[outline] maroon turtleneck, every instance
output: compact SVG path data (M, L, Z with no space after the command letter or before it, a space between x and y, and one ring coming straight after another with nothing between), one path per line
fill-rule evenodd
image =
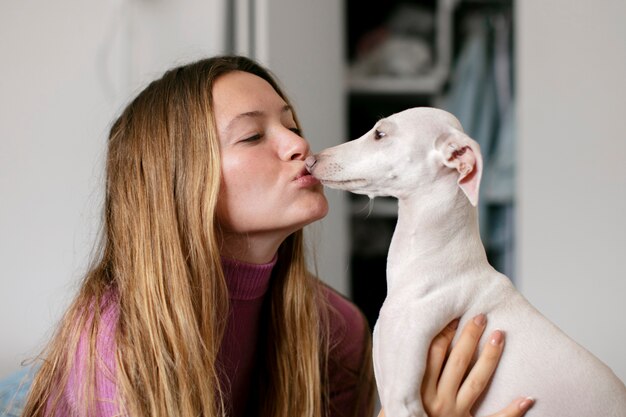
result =
M272 270L276 262L276 257L270 263L261 265L244 263L236 260L222 258L223 268L230 298L230 309L228 321L218 359L218 364L223 367L222 371L226 375L223 385L229 398L228 402L232 409L232 417L244 417L253 382L255 381L256 364L260 358L258 356L262 342L261 332L266 320L263 314L262 309L269 287Z
M256 380L257 365L262 358L257 356L265 344L264 338L267 318L263 313L263 304L267 297L273 268L276 263L276 258L267 264L257 265L224 258L222 262L229 292L231 305L225 335L218 357L218 364L221 368L222 382L233 417L243 417L253 393L253 385ZM368 330L362 315L354 305L336 292L320 282L330 306L331 345L329 367L331 417L353 415L358 404L357 377L360 369L364 366L363 349ZM115 302L107 304L101 316L101 324L97 339L98 367L96 371L97 409L99 417L120 415L115 399L116 393L115 332L118 316L118 306ZM64 415L72 415L72 410L78 410L84 376L88 336L84 333L80 339L75 362L63 397Z

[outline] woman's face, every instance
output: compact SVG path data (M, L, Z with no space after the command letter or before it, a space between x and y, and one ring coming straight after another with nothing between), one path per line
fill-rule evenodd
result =
M304 161L311 151L306 140L300 136L291 110L287 104L266 81L259 77L246 72L236 71L222 76L216 80L213 89L214 110L221 147L222 183L218 204L218 219L227 239L242 238L250 245L250 239L270 240L278 245L290 234L327 214L328 206L321 184L306 171Z

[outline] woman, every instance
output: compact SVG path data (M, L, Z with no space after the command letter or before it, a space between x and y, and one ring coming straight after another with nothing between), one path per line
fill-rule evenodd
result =
M92 267L48 347L29 396L24 415L165 416L324 416L371 415L374 389L370 358L369 329L357 308L311 275L306 269L301 228L327 214L328 206L320 183L304 171L304 160L311 150L301 135L295 112L269 72L247 58L226 56L206 59L171 70L138 94L112 126L108 143L105 216L100 256ZM464 388L455 382L465 371L484 325L477 322L467 328L451 355L459 358L443 366L454 326L434 340L423 397L432 417L453 410L464 417L484 386L476 383L462 405L456 403ZM501 340L485 352L469 374L486 380L495 367L502 348ZM523 415L518 399L501 416ZM442 389L437 381L450 381Z

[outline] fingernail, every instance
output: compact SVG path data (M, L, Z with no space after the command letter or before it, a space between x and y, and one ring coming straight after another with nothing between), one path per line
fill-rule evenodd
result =
M500 345L503 341L504 337L503 332L500 330L496 330L492 333L490 343L495 346L496 346Z
M530 397L526 397L519 405L520 410L522 410L524 411L530 408L534 403L534 398Z
M478 314L473 320L476 325L481 326L485 324L486 320L486 316L483 314Z
M458 318L454 320L449 324L449 328L453 330L456 330L458 328L459 322L460 321Z

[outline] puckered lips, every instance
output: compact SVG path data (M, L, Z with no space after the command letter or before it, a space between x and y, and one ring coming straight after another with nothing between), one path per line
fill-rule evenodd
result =
M320 184L320 181L316 178L307 170L306 165L294 176L293 181L299 185L303 187L309 187L314 186Z

